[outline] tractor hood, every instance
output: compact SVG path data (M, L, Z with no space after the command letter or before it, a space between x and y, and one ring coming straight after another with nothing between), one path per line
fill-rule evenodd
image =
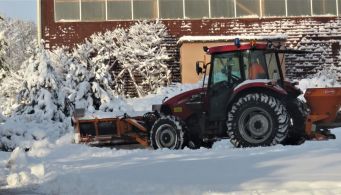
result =
M193 109L189 107L188 102L192 101L195 102L203 102L202 98L206 98L201 94L206 92L207 88L198 88L196 89L190 90L177 95L169 99L163 103L160 107L160 112L166 114L171 114L178 117L182 119L185 119L193 114L194 110Z
M186 102L194 95L199 94L206 91L206 88L198 88L196 89L190 90L177 95L169 99L162 104L170 106L180 105Z

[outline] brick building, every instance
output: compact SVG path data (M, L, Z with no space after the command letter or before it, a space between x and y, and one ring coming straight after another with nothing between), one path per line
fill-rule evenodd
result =
M39 14L39 29L41 38L45 40L48 48L60 45L73 45L81 42L95 32L115 29L117 27L127 27L137 20L160 20L167 26L169 33L166 44L173 58L169 63L174 76L174 81L181 81L181 65L179 59L179 46L177 42L181 36L244 35L266 35L276 33L284 33L289 35L285 45L305 49L311 49L315 52L307 57L290 55L286 56L287 76L293 78L299 78L317 71L324 65L339 65L339 54L341 38L341 21L338 16L341 12L341 0L38 0Z

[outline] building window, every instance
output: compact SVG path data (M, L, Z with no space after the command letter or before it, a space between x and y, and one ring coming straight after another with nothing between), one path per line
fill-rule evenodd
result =
M313 5L313 15L336 15L336 1L334 0L314 0L312 1Z
M81 14L82 18L80 19L87 21L101 21L106 20L106 11L105 0L81 0Z
M294 16L329 15L340 15L341 7L341 0L54 0L55 6L55 21L102 21L109 20L154 19L158 18L165 19L173 19L192 18L196 19L207 18L230 18L237 17L241 18L254 17L289 16Z
M157 18L157 0L133 0L134 19L152 19Z
M286 7L285 0L262 0L263 16L286 16L286 12L285 5Z
M55 19L56 21L65 20L80 20L80 0L55 0Z
M310 0L287 0L288 17L289 16L307 16L311 15L311 5Z
M188 18L200 18L209 17L209 4L208 0L185 0L185 17Z
M165 19L172 19L183 18L183 0L159 0L159 17Z
M228 18L235 17L234 0L210 0L211 6L211 17L215 18L219 18L223 17Z
M108 0L107 3L107 10L108 20L128 20L132 19L132 5L131 0Z
M237 17L259 17L260 15L260 1L258 0L236 0L236 7Z

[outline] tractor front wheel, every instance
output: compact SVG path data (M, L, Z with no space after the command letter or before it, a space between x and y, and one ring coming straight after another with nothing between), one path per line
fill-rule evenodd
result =
M176 150L177 149L182 149L184 140L184 133L182 127L181 121L177 118L173 116L164 116L155 121L150 133L150 138L151 146L155 149L167 148Z
M227 127L227 132L230 138L231 143L237 147L248 147L267 146L274 145L283 141L287 136L289 121L289 116L284 105L276 98L270 95L257 93L255 94L249 94L238 99L232 106L228 114Z

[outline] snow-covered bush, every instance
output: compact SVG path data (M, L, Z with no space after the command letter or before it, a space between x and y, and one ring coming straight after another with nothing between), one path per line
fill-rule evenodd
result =
M109 65L111 71L113 70L112 86L116 93L120 95L128 95L127 86L130 85L133 89L135 94L140 97L148 94L149 93L155 93L157 89L170 83L171 75L165 61L169 59L166 48L161 46L167 33L166 26L159 22L151 22L141 21L143 22L138 22L127 29L118 28L113 31L108 31L104 33L99 33L92 35L90 40L97 55L91 59L93 64L102 64Z
M6 75L0 82L0 108L1 114L8 116L10 116L12 113L16 108L18 106L16 97L20 89L23 82L23 77L21 72L14 72L4 71Z
M158 22L152 23L145 22L139 22L127 29L118 28L113 31L107 31L104 33L97 33L92 36L82 44L77 45L71 55L71 60L62 60L65 68L65 83L70 101L75 103L76 108L87 108L87 111L91 112L95 110L112 111L115 109L122 109L114 103L120 99L117 95L128 95L127 89L129 84L134 88L137 95L142 96L154 92L162 86L168 85L170 81L170 71L164 61L169 59L165 48L160 46L166 34L166 29L164 25ZM65 55L65 52L60 53Z
M139 22L129 28L129 30L125 31L121 29L116 30L116 34L117 56L116 55L117 62L114 73L114 86L115 90L124 94L128 94L124 85L130 82L135 89L138 96L143 96L149 93L155 93L157 89L170 83L171 73L166 64L165 61L169 59L167 52L165 47L160 47L167 33L166 28L161 22L150 23L143 21L144 22Z
M19 107L17 107L12 115L6 119L5 123L0 126L0 150L11 150L17 147L30 148L35 141L46 139L55 140L70 130L70 118L68 117L71 113L72 106L69 104L65 94L64 83L60 73L56 71L50 52L41 47L37 47L33 55L23 63L23 68L18 73L21 77L21 83L16 83L10 82L5 86L20 86L15 90L19 91L17 98Z
M111 77L109 69L109 65L94 60L95 50L92 43L86 41L85 43L77 46L71 55L71 60L66 63L64 68L65 74L65 85L68 97L70 101L74 104L76 108L86 108L90 112L100 109L100 110L107 111L111 102L114 98L114 94L113 90L109 86L111 82Z
M70 110L63 88L63 81L57 73L51 62L50 56L50 52L40 47L38 47L34 55L26 61L25 61L24 65L27 69L24 69L23 78L24 81L23 86L18 96L18 100L21 105L17 108L16 114L23 115L29 117L33 120L40 122L46 120L62 122L65 120L65 116L70 115Z

